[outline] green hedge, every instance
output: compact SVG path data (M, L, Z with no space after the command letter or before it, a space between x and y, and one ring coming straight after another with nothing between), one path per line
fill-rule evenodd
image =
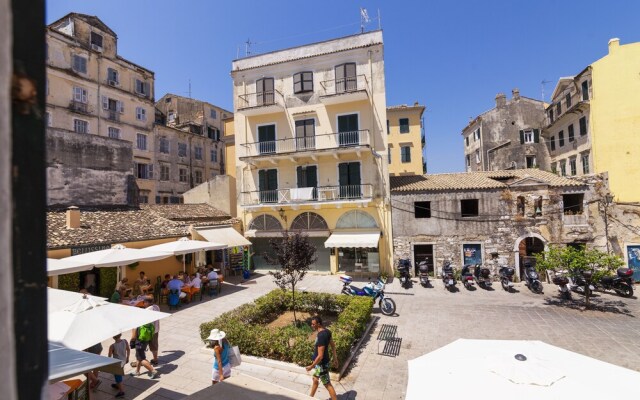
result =
M64 274L58 276L58 288L62 290L72 291L76 292L79 291L80 285L80 273L72 273L70 274Z
M297 328L292 325L269 330L266 325L284 312L292 309L293 296L291 292L277 289L257 299L252 303L245 304L211 321L200 324L200 334L203 341L209 336L211 330L215 328L225 331L229 342L239 347L243 354L290 362L305 366L311 364L314 344L308 340L311 328ZM330 328L336 348L339 364L343 363L349 355L352 346L363 334L369 321L373 305L373 299L369 297L358 297L309 292L305 293L295 292L296 311L306 312L316 315L338 315L337 321L331 324Z
M100 280L99 295L105 297L110 298L113 293L114 293L117 282L117 267L111 268L100 268L99 271L100 276Z

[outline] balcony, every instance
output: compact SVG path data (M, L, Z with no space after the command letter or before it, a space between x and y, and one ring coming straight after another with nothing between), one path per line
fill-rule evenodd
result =
M362 146L370 147L370 139L369 130L360 130L305 137L287 138L278 140L249 143L245 144L245 155L240 157L240 159L263 156L271 158L275 155L291 155L295 153L314 152L324 150L329 150L336 149L340 152L348 152L359 151Z
M242 112L244 115L249 116L280 112L284 110L284 103L282 94L276 90L272 91L268 91L238 95L238 112Z
M106 118L111 121L118 122L120 121L120 116L118 112L113 110L107 110Z
M295 205L334 204L349 202L355 202L368 203L373 197L373 188L371 184L362 184L360 185L324 186L320 187L298 188L290 188L270 190L242 192L241 205L246 208L258 208L268 206Z
M87 103L85 103L77 101L72 100L69 105L69 109L70 111L82 114L87 114L87 115L92 113L92 109L89 107Z
M365 75L359 75L338 79L322 81L320 83L321 87L319 95L319 99L324 105L329 105L364 100L368 99L368 82Z
M557 116L551 121L547 112L547 124L545 128L549 128L555 125L555 126L562 125L568 122L566 119L569 116L580 116L586 112L589 108L590 103L589 100L584 100L576 103L571 107L561 114Z

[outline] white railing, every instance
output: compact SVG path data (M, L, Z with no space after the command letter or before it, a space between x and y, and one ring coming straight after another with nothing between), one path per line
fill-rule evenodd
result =
M373 196L373 188L371 184L363 184L359 185L346 185L300 188L288 188L269 190L242 192L241 203L244 206L266 204L292 204L304 202L319 202L346 201L362 199L371 199Z
M248 143L245 146L246 153L245 156L254 156L300 152L327 149L332 149L345 148L370 145L370 136L368 130L351 131L313 136L279 139L279 140Z

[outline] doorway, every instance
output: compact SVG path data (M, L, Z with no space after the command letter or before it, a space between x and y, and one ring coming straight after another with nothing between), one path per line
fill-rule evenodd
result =
M433 245L419 244L421 245L413 245L413 253L414 257L413 261L414 269L414 276L418 276L419 274L418 264L421 262L426 260L428 269L429 276L434 276L434 264L433 249Z
M544 252L545 248L544 242L540 239L536 237L527 237L520 241L518 248L519 255L519 268L520 276L524 276L524 269L525 265L531 265L535 267L536 261L535 254L542 253Z

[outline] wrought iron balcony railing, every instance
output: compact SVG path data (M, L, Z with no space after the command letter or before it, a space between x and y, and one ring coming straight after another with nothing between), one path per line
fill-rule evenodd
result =
M280 140L253 142L245 144L245 157L275 154L280 154L329 149L336 149L370 145L370 139L369 130L352 131L312 136L278 139Z
M330 96L354 92L361 91L366 91L368 88L368 82L365 75L356 75L337 79L322 81L320 83L321 87L320 96Z
M283 97L281 93L275 89L271 91L266 91L253 93L243 94L238 96L239 100L238 107L239 110L251 108L261 107L276 106L283 106Z

